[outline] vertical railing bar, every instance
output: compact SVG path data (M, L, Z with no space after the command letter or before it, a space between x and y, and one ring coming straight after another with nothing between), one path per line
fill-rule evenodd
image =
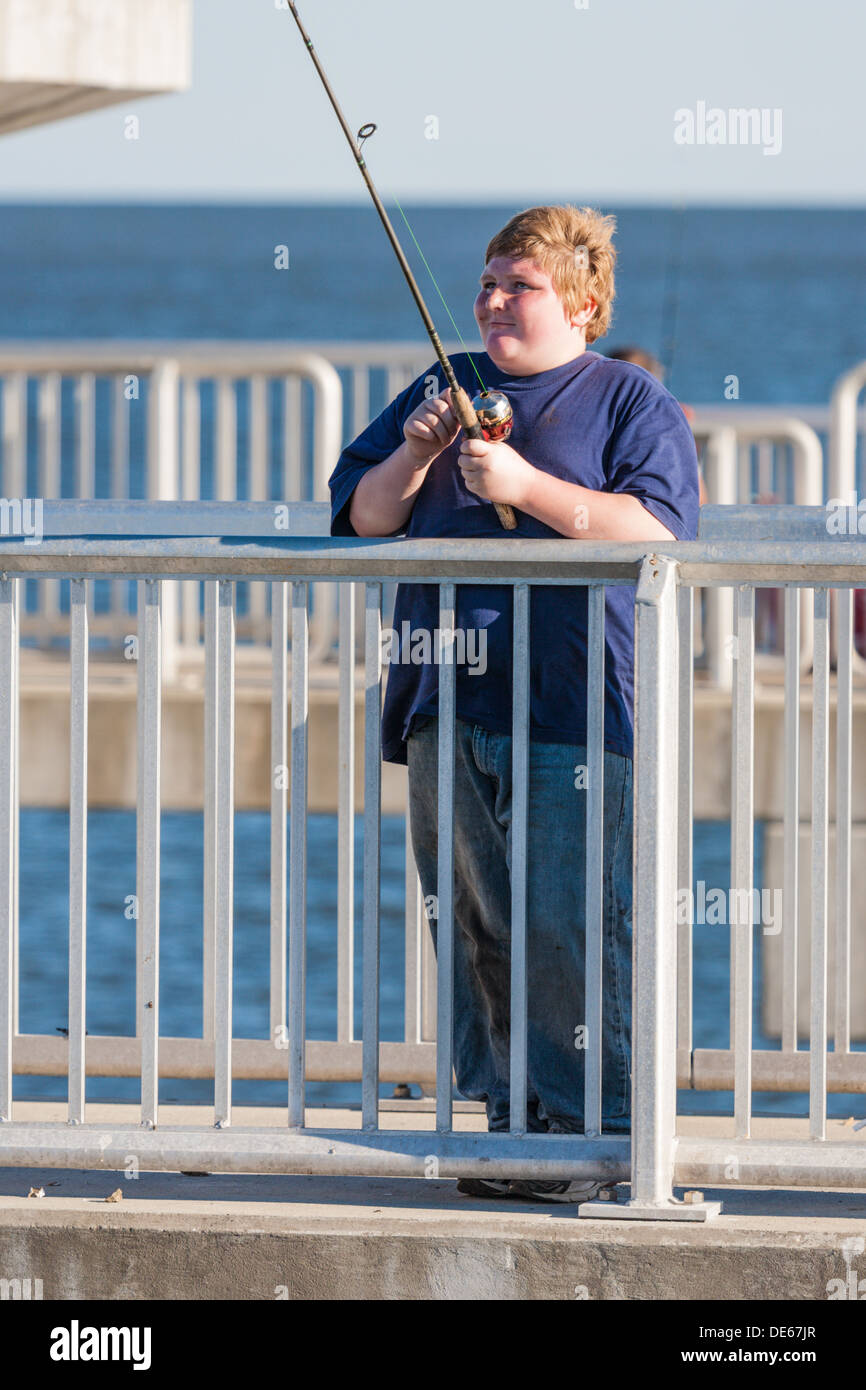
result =
M142 906L144 891L144 835L143 794L145 770L146 658L146 587L143 579L136 582L136 633L137 655L136 692L136 799L137 803L136 826L136 901L135 1035L141 1039L144 1007L143 961L144 952Z
M61 374L56 371L48 371L40 378L38 388L38 414L40 435L39 440L39 489L41 497L53 500L59 499L61 488L60 465L60 408Z
M362 1128L374 1131L378 1126L379 1060L380 902L380 845L381 787L380 739L382 654L381 649L381 619L382 587L379 581L365 584L365 753L364 840L364 900L362 977L363 999L362 1008L363 1030L362 1059Z
M603 902L604 718L605 589L603 584L595 584L588 587L587 682L587 736L586 829L585 940L585 1012L586 1036L584 1098L585 1134L600 1135L602 1116L602 1080Z
M143 734L140 764L141 778L138 791L138 814L142 825L140 914L142 1007L141 1016L141 1125L146 1128L156 1128L158 1110L160 855L161 661L160 603L160 580L147 578L144 583L144 627L143 676Z
M87 844L87 744L88 722L88 633L86 579L74 577L70 583L71 630L70 637L70 783L69 806L69 931L68 1036L68 1123L83 1124L85 1117L86 946Z
M13 670L18 637L15 604L15 579L4 576L0 578L0 680L4 681L0 694L0 1122L12 1121L12 1061L14 1014L13 957L14 874L13 864L15 735ZM8 683L4 678L4 672L9 672Z
M220 578L217 582L217 620L219 643L216 755L219 767L215 818L216 886L214 960L214 1122L217 1129L230 1126L232 1105L233 927L234 712L235 611L234 581Z
M58 371L48 371L40 378L38 387L39 455L38 473L39 485L39 496L44 499L57 500L61 495L60 449L61 445L61 427L60 410L61 376ZM37 582L42 591L40 607L43 614L49 621L58 616L60 609L60 579L44 578Z
M27 488L27 375L23 372L11 372L3 377L3 490L5 496L24 498Z
M20 674L19 643L21 595L26 593L26 581L12 578L13 631L16 635L12 647L9 667L13 725L12 800L12 924L12 1027L15 1034L19 1031L19 873L20 703ZM11 372L3 377L2 405L3 463L3 496L24 499L27 489L27 378L24 372Z
M215 1016L214 966L217 892L216 873L217 855L216 832L216 812L220 773L217 739L218 732L220 650L220 635L217 617L218 580L204 580L205 669L204 688L204 783L203 806L203 918L202 1038L206 1040L214 1040Z
M289 999L289 1083L288 1124L291 1129L303 1128L305 1119L306 965L307 790L308 776L309 631L308 626L309 583L292 582L292 711L291 756Z
M354 1038L354 907L355 745L355 586L351 582L339 585L338 800L338 957L337 962L338 1042L351 1042Z
M413 848L409 810L407 805L405 827L405 867L404 876L405 910L404 934L405 942L404 987L404 1038L407 1043L421 1042L423 933L426 927L422 910L422 893Z
M20 887L19 857L20 851L20 674L21 667L19 634L21 630L20 619L22 596L25 592L25 579L16 577L13 581L14 628L16 636L12 649L10 680L13 702L13 803L12 818L13 855L12 874L13 913L12 931L13 935L13 1028L15 1035L19 1033L20 975L20 935L19 931Z
M694 718L694 587L684 585L680 588L678 598L678 641L679 655L678 684L678 817L677 840L677 883L686 903L692 903L693 873L693 809ZM689 910L686 920L677 923L677 1049L691 1057L693 1041L693 911Z
M757 449L757 491L759 496L767 496L773 493L775 453L774 441L765 439L758 442Z
M251 501L265 501L268 495L267 462L268 423L267 400L267 379L260 373L254 373L249 380L249 497ZM250 585L249 610L256 632L264 629L268 593L265 585L260 583Z
M161 357L154 364L150 373L147 396L146 475L146 497L155 500L175 500L179 498L181 481L179 451L180 437L179 402L180 393L179 366L177 360ZM176 678L180 614L180 581L172 579L163 582L161 593L162 675L168 682Z
M849 1052L851 1040L850 1005L851 933L852 758L852 698L853 590L846 587L836 592L837 646L836 771L836 866L834 1052Z
M433 939L425 914L421 913L421 950L420 973L420 1031L419 1040L425 1042L434 1042L436 1037L437 999L437 964ZM420 881L417 886L420 901Z
M730 845L731 887L735 886L735 867L739 809L736 779L738 748L738 717L739 707L737 695L736 672L738 592L735 587L731 591L732 604L731 623L731 634L728 640L732 659L731 706L731 768ZM735 1045L736 1008L735 976L736 956L736 941L732 923L729 922L728 941L729 963L729 1048L733 1052Z
M215 489L214 496L220 500L235 500L238 496L237 455L237 408L235 379L230 376L219 376L216 381ZM238 586L234 597L236 603L242 590Z
M677 637L676 595L677 565L664 557L652 555L643 559L635 595L634 891L633 926L633 976L631 1202L637 1205L662 1206L671 1204L676 1126L676 999L673 983L676 966L676 938L672 911L676 893L676 773L677 737L669 714L677 699L676 647Z
M126 377L116 373L111 379L111 436L109 489L112 499L128 499L132 496L129 474L129 421ZM127 584L125 580L110 580L110 604L112 614L127 613Z
M95 377L93 372L80 373L76 383L76 427L78 449L77 454L78 475L77 480L77 497L82 498L93 498L95 493Z
M735 1077L734 1100L736 1137L749 1137L751 1121L751 1082L753 939L753 875L754 801L753 790L754 738L754 589L751 585L737 585L735 603L734 663L735 667L733 764L732 775L732 883L730 925L732 952L731 984L734 1010L733 1044ZM746 897L745 921L741 920L744 892Z
M456 677L454 642L455 610L455 587L453 583L441 583L439 587L439 630L438 767L437 896L437 979L436 1127L438 1132L449 1132L452 1126L454 939L454 844L453 840L454 820Z
M233 500L237 498L237 472L236 468L237 446L237 421L235 383L231 377L219 377L217 384L217 425L216 448L217 471L215 495L218 500Z
M287 652L288 640L288 582L278 581L271 585L271 643L272 665L271 732L270 847L270 1036L275 1045L281 1045L287 1022L286 968L287 964L286 927L287 850L286 839L288 753L287 715L288 705Z
M510 1075L509 1088L510 1132L522 1136L527 1130L528 997L527 965L530 739L530 586L526 583L514 584L513 613L512 810L511 873ZM451 802L453 806L453 753L445 774L450 770L452 783ZM440 1049L451 1031L439 1031ZM442 812L444 789L440 788L440 817ZM447 693L453 707L454 689ZM449 834L453 825L453 814L449 819ZM447 907L453 916L452 899ZM449 994L453 988L453 978L449 982ZM453 865L453 844L449 854ZM442 917L440 896L440 931ZM448 717L453 724L453 711Z
M797 990L798 986L799 916L799 868L800 784L799 769L800 745L800 589L790 586L785 588L785 675L784 754L785 775L784 800L782 987L782 1050L796 1051L798 1042Z
M249 496L251 501L265 501L268 496L267 459L268 416L267 411L267 378L260 373L254 373L249 380Z
M812 758L811 959L810 982L810 1138L822 1140L826 1137L827 1049L827 888L829 733L829 589L824 586L814 589L814 629Z
M129 477L129 418L126 377L121 374L116 374L112 377L110 494L113 499L119 500L131 497L131 481Z
M715 688L727 690L732 688L731 636L733 631L733 589L729 586L708 586L703 593L705 609L704 642L710 678ZM712 503L730 505L740 501L737 485L737 432L731 425L711 432L704 458L707 485Z
M198 500L201 495L201 416L200 383L197 377L190 375L183 375L182 382L183 437L182 442L182 497L187 500Z
M182 497L188 501L198 501L201 495L201 429L199 383L196 377L185 374L182 378L182 442L181 487ZM198 648L200 641L200 619L201 581L188 580L182 584L181 594L182 608L182 640L189 648Z
M752 445L748 442L738 444L738 500L741 504L753 502L752 475Z
M284 385L284 498L291 502L303 500L302 477L302 439L301 382L297 376L287 376Z

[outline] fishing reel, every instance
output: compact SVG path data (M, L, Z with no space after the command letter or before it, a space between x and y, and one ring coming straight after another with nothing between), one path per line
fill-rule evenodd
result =
M483 390L472 399L471 405L476 414L479 427L484 439L489 442L504 442L510 437L513 424L513 410L507 397L502 393L497 391ZM513 508L508 504L494 503L495 509L504 530L515 530L517 523L516 515Z
M513 411L507 397L502 392L486 390L476 395L471 402L486 441L491 442L504 442L510 437L513 424Z

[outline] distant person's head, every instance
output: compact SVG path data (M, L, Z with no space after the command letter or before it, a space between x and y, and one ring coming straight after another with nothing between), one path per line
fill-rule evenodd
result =
M650 373L660 381L664 379L664 369L660 361L648 351L637 346L627 345L609 350L606 355L611 359L633 363L641 367Z
M612 243L616 220L589 208L568 206L535 206L516 215L491 240L484 255L486 263L474 310L487 354L501 370L513 375L532 375L567 363L583 353L587 344L606 334L611 319L616 252Z

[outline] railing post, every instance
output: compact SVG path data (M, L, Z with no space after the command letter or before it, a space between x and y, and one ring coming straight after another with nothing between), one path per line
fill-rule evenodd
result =
M733 591L729 587L708 587L705 596L705 643L708 667L713 684L722 689L731 689L733 673L731 637L733 632ZM713 432L708 440L705 461L706 484L710 501L731 506L737 502L737 432L732 426Z
M12 1089L13 1073L12 1056L14 1021L13 955L14 933L14 808L16 741L14 666L17 660L18 634L16 603L17 578L4 572L0 578L0 671L9 672L9 681L0 692L0 1124L12 1120Z
M148 401L147 470L147 495L152 500L176 500L179 496L179 404L180 382L178 361L167 358L157 363L150 377ZM176 673L179 635L179 609L180 587L178 580L163 583L162 604L162 641L161 660L163 679L171 681Z
M676 872L677 868L678 676L677 562L652 554L642 561L635 599L635 672L633 978L631 1197L627 1203L582 1203L579 1214L647 1219L704 1220L720 1212L720 1203L682 1203L672 1194L676 1137Z
M313 501L329 499L328 479L341 449L343 418L343 399L342 384L335 368L323 358L311 354L307 369L313 392L314 407L313 424ZM318 585L313 591L314 634L311 644L311 660L318 661L326 658L330 651L337 626L337 586L327 583Z
M830 403L830 415L829 446L830 462L828 482L828 491L831 498L839 498L848 502L851 494L855 492L857 480L857 408L859 395L866 386L866 362L860 362L841 376L834 385Z
M829 500L843 503L858 508L857 482L858 422L857 418L859 397L866 386L866 362L860 362L840 377L834 385L830 405L828 491ZM853 673L862 676L866 671L866 663L852 643L849 658ZM838 617L834 612L835 622L831 622L830 662L838 660ZM809 622L812 604L805 604L803 618ZM832 609L836 609L835 593L831 598ZM860 512L855 509L855 515L859 518Z

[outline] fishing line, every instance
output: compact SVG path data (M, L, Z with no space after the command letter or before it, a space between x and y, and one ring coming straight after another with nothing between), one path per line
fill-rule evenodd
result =
M396 196L392 195L401 216L440 299L481 385L483 393L487 394L487 388L456 322L449 306L402 206ZM371 122L362 126L358 133L358 148L360 152L365 142L377 129L376 124Z
M463 346L485 394L487 389L483 379L468 348L444 296L438 284L404 211L395 195L394 201L403 219L434 286L440 298L462 346Z
M507 397L502 393L485 389L471 400L463 387L459 385L452 365L443 347L423 297L371 177L362 153L364 143L376 130L376 123L367 123L353 136L326 76L311 41L304 28L293 0L288 0L288 5L353 154L422 318L425 327L450 389L452 408L467 438L498 441L507 439L511 432L513 413ZM494 503L497 515L504 529L513 530L517 525L514 509L508 504Z

